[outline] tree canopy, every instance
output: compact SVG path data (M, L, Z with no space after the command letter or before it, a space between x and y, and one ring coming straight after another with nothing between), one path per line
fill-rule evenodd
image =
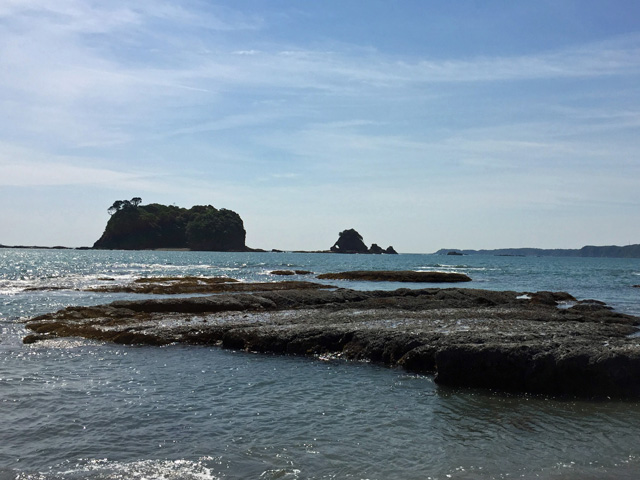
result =
M112 215L121 210L125 209L139 206L143 200L139 197L135 197L130 200L116 200L108 210L108 214Z

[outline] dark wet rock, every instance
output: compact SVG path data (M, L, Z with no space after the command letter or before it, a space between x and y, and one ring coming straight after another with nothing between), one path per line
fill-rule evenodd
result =
M432 283L467 282L472 280L466 275L458 273L434 272L398 271L348 271L346 272L321 274L316 277L320 279L341 280L374 281L411 282L418 283Z
M538 304L553 306L557 305L563 302L575 302L577 301L574 297L569 294L565 292L559 292L541 291L537 292L524 294L528 297L531 303Z
M48 291L67 290L71 290L74 288L70 286L41 286L39 287L28 287L24 289L25 292L34 291Z
M589 311L608 310L612 310L612 308L603 302L596 300L591 299L587 300L584 300L577 302L569 308L574 311Z
M30 335L26 335L23 339L23 343L26 344L31 344L49 339L50 337L45 334L28 334Z
M302 275L308 275L313 274L313 272L305 270L274 270L276 271L271 271L270 274L275 275L283 276Z
M393 246L388 246L386 250L385 248L385 253L388 254L393 254L397 255L398 253L394 248Z
M250 351L297 355L332 355L340 358L366 360L405 368L412 371L436 374L436 382L442 385L486 388L507 391L588 397L640 397L640 338L635 336L640 319L604 308L557 308L566 301L582 304L564 292L503 292L455 288L400 289L393 291L370 291L282 288L273 291L259 290L248 293L227 293L197 297L114 302L110 304L90 307L71 307L29 320L26 325L33 333L24 338L25 344L61 336L76 336L125 344L167 345L173 343L213 345ZM603 307L592 300L583 305Z
M625 346L620 345L604 348L578 340L574 343L568 343L555 347L540 348L539 344L515 343L463 344L437 351L435 361L438 370L436 382L452 386L477 387L497 386L501 389L509 391L592 397L619 397L640 395L640 383L638 377L640 370L640 354L637 348L631 351Z

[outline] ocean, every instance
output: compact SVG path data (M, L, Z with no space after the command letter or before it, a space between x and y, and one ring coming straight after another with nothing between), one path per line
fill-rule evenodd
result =
M474 280L462 287L520 291L565 290L579 299L600 299L621 312L640 315L640 264L640 259L411 255L348 255L281 253L156 252L0 249L0 479L532 479L640 479L640 402L561 399L440 387L429 377L368 363L323 358L291 357L229 351L218 348L174 345L162 347L112 345L73 338L23 345L24 319L71 305L93 305L143 295L84 292L87 287L127 283L138 277L195 275L210 276L225 275L244 281L314 280L313 276L277 277L269 272L279 269L309 270L316 273L372 269L464 272ZM336 281L323 283L358 289L420 288L425 285Z

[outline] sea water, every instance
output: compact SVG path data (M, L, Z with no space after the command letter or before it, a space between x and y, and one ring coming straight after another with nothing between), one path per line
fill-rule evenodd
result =
M303 269L317 273L362 269L455 271L467 274L474 280L463 287L522 291L565 290L580 299L594 298L605 301L619 311L640 315L640 260L636 259L607 259L410 255L387 256L268 253L143 252L0 249L0 480L13 479L453 479L631 479L640 478L640 403L627 401L587 401L447 388L434 385L433 378L361 362L252 354L209 347L181 346L152 347L114 345L75 339L60 339L24 346L22 320L70 305L87 305L143 297L139 295L82 292L90 286L121 284L148 276L225 275L244 281L315 280L313 276L277 277L269 272L278 269ZM333 285L363 289L419 288L425 285L333 281Z

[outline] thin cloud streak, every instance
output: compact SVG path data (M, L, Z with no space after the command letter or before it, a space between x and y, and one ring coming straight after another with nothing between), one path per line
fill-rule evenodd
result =
M3 63L9 61L13 67L21 66L24 70L11 75L5 70L4 81L10 86L48 95L77 93L82 98L87 90L108 93L118 84L135 92L146 86L163 86L205 91L222 89L261 88L290 88L296 90L314 89L342 93L361 93L361 88L395 88L427 83L462 83L636 74L640 72L640 36L631 36L534 55L503 57L482 57L460 60L394 59L370 49L364 50L355 47L341 52L309 50L250 50L251 55L237 55L238 50L227 52L216 45L210 52L198 53L202 41L194 41L171 53L182 58L174 67L149 66L146 59L138 66L120 63L107 55L99 40L89 49L84 35L127 28L137 28L149 19L150 12L137 13L116 11L104 22L95 22L96 11L84 11L73 1L70 13L62 8L53 11L76 20L60 26L53 18L41 17L27 25L12 16L5 19L14 28L4 28ZM172 42L173 34L168 32L164 39L156 34L150 40L159 47ZM39 79L35 85L24 84L24 78ZM42 78L35 73L44 70L48 73ZM184 21L196 21L185 13ZM82 28L77 27L77 22L89 25ZM57 51L53 59L47 52Z
M395 49L389 41L366 42L356 34L336 39L327 31L282 33L279 14L265 4L255 13L228 1L225 7L197 0L173 2L143 1L133 3L74 0L0 0L0 133L0 186L16 188L65 187L71 192L86 186L108 206L115 193L180 203L212 203L234 209L268 229L270 223L259 219L273 211L296 212L305 228L313 230L313 216L340 223L365 218L369 224L391 222L399 232L418 218L433 216L445 225L448 217L464 222L492 221L490 212L500 212L506 225L525 213L546 222L540 213L572 212L576 222L588 222L590 210L625 209L639 201L631 180L640 176L637 140L640 117L636 77L640 74L640 33L576 36L571 43L544 42L544 49L493 49L489 55L476 48L449 50L444 42L437 58L407 43ZM282 214L277 231L286 231L286 215ZM321 248L325 245L289 245L293 248Z

